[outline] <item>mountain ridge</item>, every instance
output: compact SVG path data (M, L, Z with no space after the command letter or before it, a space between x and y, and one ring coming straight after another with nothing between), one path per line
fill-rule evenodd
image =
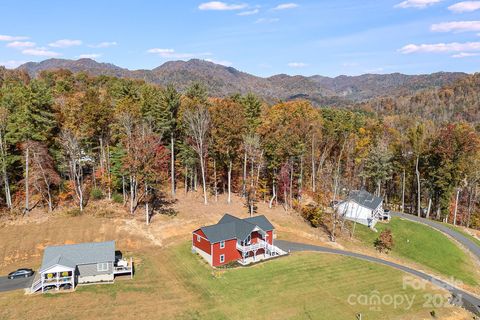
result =
M41 72L47 70L67 69L74 73L83 72L96 76L103 75L143 80L147 82L162 85L173 83L182 91L194 81L200 81L204 83L211 94L217 96L226 96L238 93L244 94L248 92L252 92L269 101L293 99L297 97L305 98L317 104L334 104L340 101L361 101L385 95L394 95L409 94L422 90L449 84L469 74L458 72L439 72L430 74L408 75L399 73L385 74L366 74L355 76L342 75L335 77L329 77L318 75L308 76L279 74L268 77L260 77L229 67L203 60L193 59L186 61L168 61L157 67L150 70L146 69L131 70L108 63L99 62L86 58L75 60L51 58L40 62L27 62L16 69L26 71L30 76L35 77Z

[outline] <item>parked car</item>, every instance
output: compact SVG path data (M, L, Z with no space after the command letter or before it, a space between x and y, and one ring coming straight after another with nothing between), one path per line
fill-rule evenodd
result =
M21 268L8 274L8 278L10 279L21 278L26 278L32 276L34 273L33 269Z

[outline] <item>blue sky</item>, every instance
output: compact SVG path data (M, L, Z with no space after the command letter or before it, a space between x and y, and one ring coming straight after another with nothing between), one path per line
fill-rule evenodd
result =
M255 1L251 0L219 1L146 1L120 0L42 1L0 0L0 65L14 67L23 62L44 60L52 57L74 59L89 57L101 62L108 62L131 69L154 68L169 60L185 60L199 58L235 67L240 70L262 76L267 76L280 73L309 75L318 74L328 76L400 72L410 74L430 73L440 71L456 71L471 72L480 71L480 1L420 0L331 0Z

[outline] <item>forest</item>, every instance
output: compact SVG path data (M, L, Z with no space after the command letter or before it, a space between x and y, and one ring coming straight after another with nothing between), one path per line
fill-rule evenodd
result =
M468 112L478 104L478 87L463 85L473 98L467 101L451 88L425 92L413 97L375 99L357 106L315 107L306 100L281 101L271 105L252 94L236 95L225 98L212 97L201 83L196 82L180 93L173 84L162 87L141 81L76 73L64 70L45 71L33 80L25 72L0 69L0 158L2 215L25 216L34 208L41 208L47 213L66 206L75 206L80 214L90 202L103 198L123 204L128 214L144 214L147 225L166 198L174 198L177 192L201 192L205 204L217 200L222 193L230 203L232 193L241 195L250 214L256 213L256 204L260 201L300 212L314 225L334 222L338 219L329 207L346 196L350 190L364 189L383 197L387 207L447 222L476 228L480 227L477 186L480 178L480 134L476 125L478 111ZM471 77L474 84L480 79L477 75ZM454 116L458 110L466 116Z

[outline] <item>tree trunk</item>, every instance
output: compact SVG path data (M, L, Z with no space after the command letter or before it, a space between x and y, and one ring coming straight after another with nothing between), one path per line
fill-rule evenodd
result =
M455 205L454 210L453 225L456 225L457 219L457 213L459 197L460 192L460 188L457 189Z
M402 182L402 201L401 212L404 213L405 203L405 180L406 176L405 173L405 169L403 169Z
M174 138L172 133L171 140L171 181L171 192L173 197L175 197L175 163L174 144Z
M29 212L30 208L29 210L29 149L28 144L25 151L25 209L24 213L25 213Z
M315 192L316 192L316 180L315 161L315 135L313 135L312 138L312 143L311 156L312 174L312 178L311 176L312 182L312 191Z
M149 209L148 192L148 185L146 181L145 183L145 206L146 224L148 227L149 223L149 219L150 221L149 213Z
M470 227L471 219L471 213L473 208L475 204L477 191L477 185L475 184L473 188L473 196L471 196L471 191L470 193L469 206L468 211L468 215L466 223L466 227L468 228Z
M7 206L10 210L12 207L12 202L10 188L7 170L6 161L7 161L6 156L7 158L6 144L4 141L4 135L0 133L0 149L2 161L2 175L4 186L5 197Z
M298 182L298 196L300 200L302 196L303 186L303 155L301 156L300 167L300 174Z
M228 199L227 201L230 205L231 201L231 184L232 166L232 162L230 159L229 163L227 179L228 179Z
M126 176L122 175L122 186L123 202L124 207L127 201L126 189L125 184L125 177Z
M111 174L110 155L110 150L108 142L107 144L106 163L107 179L108 187L107 185L108 195L108 199L111 200L112 198L112 189L111 182L112 182L111 178Z
M246 194L246 188L247 170L247 153L245 150L244 155L243 172L242 190L242 196L243 198Z
M417 156L415 169L417 180L417 213L418 217L421 217L421 185L420 181L419 162L419 156Z
M276 192L275 177L273 177L272 184L272 197L269 203L269 208L272 208L273 202L276 198L277 197Z
M347 140L346 137L343 143L338 157L336 171L334 181L334 193L332 202L334 203L336 199L339 179L340 169L341 160L346 143Z
M207 196L206 179L205 160L203 154L201 156L200 163L201 167L202 183L204 200L204 204L207 205L208 203Z
M431 208L432 200L430 196L429 200L426 214L426 219L429 219L430 212Z
M294 170L293 161L290 170L290 175L289 192L289 207L292 208L293 206L293 172Z
M188 168L189 167L185 166L184 183L184 188L185 190L184 191L186 195L188 191Z
M215 202L218 202L218 198L217 181L217 176L216 165L216 161L214 158L213 162L214 172L214 188L215 198Z

